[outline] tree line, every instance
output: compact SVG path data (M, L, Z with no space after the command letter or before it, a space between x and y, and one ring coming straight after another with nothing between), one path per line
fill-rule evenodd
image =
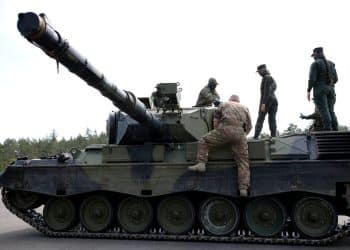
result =
M84 135L79 134L78 136L67 139L64 138L58 139L57 131L53 130L47 137L39 139L21 138L17 140L8 138L2 143L0 143L0 170L15 160L19 157L23 157L28 156L31 158L37 158L51 156L55 155L62 152L67 152L74 147L79 149L83 149L87 146L91 144L107 144L107 136L105 132L98 133L89 129L87 129Z
M89 129L87 129L84 135L79 134L78 136L67 139L64 138L60 139L54 129L49 136L41 139L22 138L17 140L15 139L7 139L2 143L0 143L0 170L19 157L30 156L30 158L36 158L52 156L62 152L67 152L74 147L79 149L83 149L87 146L93 144L107 144L107 136L105 132L98 133ZM280 135L288 135L298 133L305 133L309 131L308 128L304 129L299 128L296 124L290 123L287 129L280 133ZM345 126L339 126L339 131L350 131L349 127ZM268 138L270 134L262 133L260 137L263 138Z

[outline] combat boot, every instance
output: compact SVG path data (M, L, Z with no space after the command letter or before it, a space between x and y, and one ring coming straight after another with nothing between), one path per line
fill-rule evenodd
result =
M239 189L240 197L247 197L248 195L248 190L246 189Z
M206 167L204 162L200 162L196 164L188 167L188 170L193 171L201 172L205 172L206 171Z

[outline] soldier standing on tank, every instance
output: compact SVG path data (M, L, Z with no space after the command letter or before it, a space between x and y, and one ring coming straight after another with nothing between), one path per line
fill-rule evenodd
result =
M230 145L238 171L238 185L240 196L248 196L248 189L250 185L250 176L247 139L246 136L250 131L252 127L250 114L248 109L239 103L239 97L236 95L232 95L229 100L229 101L221 103L216 111L214 117L214 130L210 131L199 140L198 146L197 159L198 163L188 168L189 170L194 171L202 172L206 171L206 163L208 160L208 153L211 148L221 145L226 144Z
M201 107L212 106L213 102L215 105L219 104L220 97L216 90L216 87L218 84L215 78L209 78L208 84L200 91L195 107Z
M312 119L313 121L313 122L310 128L309 127L309 131L313 131L314 132L318 131L322 131L323 125L322 121L321 116L316 106L315 109L314 113L313 113L309 115L303 115L301 112L300 117L302 119Z
M254 139L258 139L262 129L266 114L268 114L268 120L271 136L272 137L276 137L277 130L276 119L276 115L278 107L278 101L275 95L275 91L277 86L275 81L270 74L265 64L257 66L257 71L262 78L260 89L261 95L259 105L259 111L257 121L255 126L255 130Z
M338 78L334 63L326 59L322 47L318 47L313 50L313 54L311 55L314 59L314 61L311 65L309 75L308 87L307 92L307 98L310 102L310 93L313 88L313 98L316 106L321 116L322 120L323 126L322 130L330 131L331 130L338 131L338 123L337 118L334 111L334 105L336 101L336 97L334 85L338 80Z

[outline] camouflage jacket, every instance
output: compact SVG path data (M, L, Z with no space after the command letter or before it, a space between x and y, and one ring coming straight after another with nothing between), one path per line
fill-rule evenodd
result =
M244 130L247 135L251 130L252 128L251 117L248 108L240 104L240 103L228 101L229 102L225 102L221 103L215 112L214 117L214 123L217 123L218 128L225 126L236 126L243 127Z
M337 82L338 78L334 63L326 59L327 63L327 67L324 59L317 59L311 64L310 69L309 76L308 87L307 91L310 92L312 88L321 83L329 84L331 80L330 77L332 77L332 81L333 83Z
M262 80L260 88L261 95L260 104L264 104L267 106L276 102L277 102L277 99L275 95L275 91L277 87L277 86L275 81L269 73L262 78Z
M212 106L213 101L216 99L220 100L220 97L216 90L211 91L208 86L205 86L200 92L195 106L199 107Z

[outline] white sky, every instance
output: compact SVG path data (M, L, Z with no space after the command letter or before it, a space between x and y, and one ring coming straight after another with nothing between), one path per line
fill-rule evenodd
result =
M257 117L261 76L255 73L257 65L266 63L278 85L277 94L279 101L279 109L277 114L278 128L281 132L292 122L303 128L310 124L298 118L300 112L309 113L313 111L313 104L306 101L306 92L309 66L312 62L310 55L314 47L323 46L327 57L336 64L339 80L336 87L337 101L335 108L340 124L350 126L349 97L350 92L349 27L349 1L295 0L290 1L272 0L241 1L227 0L160 0L90 1L0 0L0 142L7 138L43 138L55 129L59 136L68 138L85 132L86 128L95 129L99 132L105 130L105 121L110 111L117 109L110 102L62 66L57 76L55 62L20 36L16 28L17 13L30 11L46 13L54 27L83 55L121 89L130 90L138 96L149 96L158 82L180 82L183 89L181 106L194 106L199 91L206 84L209 77L215 77L220 84L217 89L224 101L233 93L240 95L242 103L249 107L254 123ZM267 119L263 131L268 132Z

